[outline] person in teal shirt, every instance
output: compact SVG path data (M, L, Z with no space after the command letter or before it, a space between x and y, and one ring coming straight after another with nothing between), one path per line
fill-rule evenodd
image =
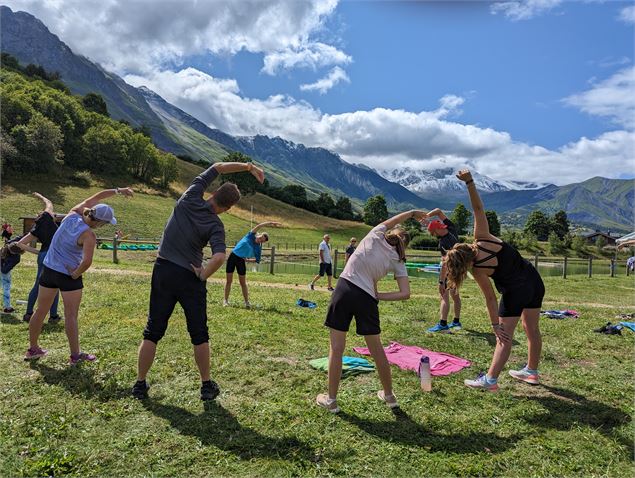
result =
M262 244L268 241L269 237L267 233L263 233L255 234L259 229L266 226L282 226L277 222L264 222L257 225L240 240L236 245L228 258L226 268L226 282L223 306L229 306L229 297L233 280L233 276L235 269L238 273L239 281L242 291L246 308L250 308L250 305L246 280L246 259L255 259L256 263L260 263Z

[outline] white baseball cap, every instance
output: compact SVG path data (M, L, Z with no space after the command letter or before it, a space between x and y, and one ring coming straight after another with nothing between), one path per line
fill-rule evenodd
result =
M94 208L94 215L95 219L102 221L107 222L113 225L117 225L117 221L114 215L114 211L112 207L106 204L97 204Z

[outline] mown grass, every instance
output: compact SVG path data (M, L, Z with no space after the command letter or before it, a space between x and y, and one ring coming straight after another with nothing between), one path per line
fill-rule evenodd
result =
M420 392L415 374L393 368L394 386L402 404L400 413L393 414L373 396L379 386L375 373L343 380L340 398L342 413L334 417L314 405L315 394L325 390L325 375L310 368L307 361L328 353L327 332L322 325L330 295L294 287L306 283L306 276L250 274L252 301L259 306L254 310L221 307L221 273L208 285L208 312L213 353L212 371L222 390L219 400L205 408L198 398L198 380L182 312L178 306L149 377L151 400L140 402L128 397L135 376L136 351L147 314L150 262L118 267L101 257L85 278L85 297L80 313L80 331L83 348L98 355L98 362L74 368L67 366L68 350L62 325L45 326L41 344L52 353L31 366L20 359L27 345L27 326L19 321L20 313L0 320L0 366L3 370L0 394L0 475L7 476L73 475L78 476L456 476L633 476L633 333L626 331L622 337L597 334L591 331L621 312L633 312L633 278L546 278L546 308L576 308L583 314L579 320L543 320L543 386L530 387L503 376L499 394L484 394L464 388L462 381L488 366L494 344L481 296L471 280L463 292L465 330L456 334L431 336L423 331L437 320L436 277L412 279L413 297L408 302L380 304L384 343L394 340L463 356L473 361L473 366L455 375L435 379L432 394ZM25 298L35 273L33 257L26 257L14 272L14 300ZM527 350L522 332L518 332L510 366L522 364ZM318 309L311 311L294 306L298 296L318 302ZM347 351L364 340L350 333ZM239 289L234 288L232 299L239 303ZM383 289L394 286L388 279L380 284Z

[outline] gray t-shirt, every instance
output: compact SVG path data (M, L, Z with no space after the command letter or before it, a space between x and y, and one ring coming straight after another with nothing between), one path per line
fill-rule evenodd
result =
M323 255L322 253L323 260L321 260L321 263L331 264L332 262L332 258L331 258L329 245L323 240L319 245L319 251L322 251Z
M194 179L189 187L178 200L164 230L158 253L160 257L192 271L191 264L197 267L201 267L203 255L203 249L208 242L213 253L225 253L226 249L224 225L209 203L203 199L203 193L209 185L219 174L213 166Z

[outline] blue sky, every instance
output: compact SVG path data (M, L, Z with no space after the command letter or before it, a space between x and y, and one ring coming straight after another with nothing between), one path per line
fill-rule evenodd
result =
M348 162L365 163L379 170L406 167L421 169L468 166L494 178L565 183L583 180L593 176L628 177L635 176L635 83L634 54L635 2L538 0L486 2L339 2L335 0L290 1L286 0L257 1L124 0L9 1L8 6L32 12L75 51L90 57L137 86L147 86L208 125L236 135L266 134L333 150Z

